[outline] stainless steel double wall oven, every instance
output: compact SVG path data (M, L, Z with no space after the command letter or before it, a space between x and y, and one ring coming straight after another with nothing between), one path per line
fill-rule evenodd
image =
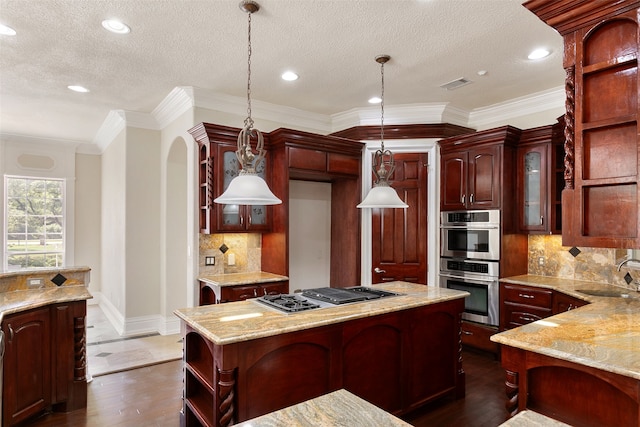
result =
M465 299L465 310L463 314L464 319L488 325L497 326L499 321L499 287L498 283L499 273L500 247L500 210L480 210L478 211L454 211L441 213L440 236L440 286L469 292L470 296Z

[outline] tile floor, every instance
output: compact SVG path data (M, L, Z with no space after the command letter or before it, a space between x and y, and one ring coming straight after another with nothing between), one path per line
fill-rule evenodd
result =
M88 379L98 376L173 360L178 360L182 358L182 342L179 334L169 335L150 334L126 338L119 336L98 305L87 305L87 353Z

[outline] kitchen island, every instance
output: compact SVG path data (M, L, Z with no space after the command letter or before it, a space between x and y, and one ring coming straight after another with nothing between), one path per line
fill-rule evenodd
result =
M494 335L491 340L501 344L502 364L506 372L507 407L511 415L529 409L572 425L611 425L640 426L640 294L634 291L599 283L551 277L524 275L500 280L507 283L551 289L591 303L585 306Z
M285 314L260 304L255 300L177 310L175 314L181 319L184 348L184 402L181 417L182 425L226 426L260 416L343 388L394 415L404 414L444 395L464 396L464 374L461 355L460 326L466 292L401 282L390 282L374 288L395 292L402 295L374 300Z

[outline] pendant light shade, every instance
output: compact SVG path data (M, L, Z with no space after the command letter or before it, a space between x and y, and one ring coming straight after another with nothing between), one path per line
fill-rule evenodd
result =
M259 10L260 6L255 1L245 0L240 3L240 8L248 14L248 67L247 90L247 108L248 116L244 122L244 126L237 139L237 149L235 153L241 168L238 175L233 178L225 192L214 200L215 203L229 205L269 205L282 204L281 200L272 193L264 179L256 173L257 168L265 158L264 141L261 132L253 127L254 123L251 117L251 99L250 95L251 71L251 14ZM256 139L256 154L251 146L252 139Z
M222 195L214 200L214 203L230 205L273 205L282 203L282 201L271 192L266 182L260 177L254 173L248 173L243 169L239 175L232 180L227 189Z
M384 145L384 64L389 61L390 56L386 55L378 55L375 60L381 65L381 79L382 83L381 98L381 148L374 153L372 169L376 179L371 189L363 201L356 208L401 208L405 209L409 206L402 201L395 190L389 185L389 179L395 169L395 164L393 154L390 150L385 150Z

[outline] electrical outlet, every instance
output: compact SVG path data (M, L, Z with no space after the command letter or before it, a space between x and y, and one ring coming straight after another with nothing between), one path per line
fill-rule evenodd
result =
M235 254L231 253L229 253L228 256L228 265L230 266L234 266L235 264Z
M541 256L541 257L538 258L538 265L540 266L544 266L545 262L545 258Z
M28 287L31 288L39 288L43 286L43 279L41 278L29 278L28 281Z
M213 256L206 256L205 259L205 265L207 266L211 266L215 265L215 257Z

